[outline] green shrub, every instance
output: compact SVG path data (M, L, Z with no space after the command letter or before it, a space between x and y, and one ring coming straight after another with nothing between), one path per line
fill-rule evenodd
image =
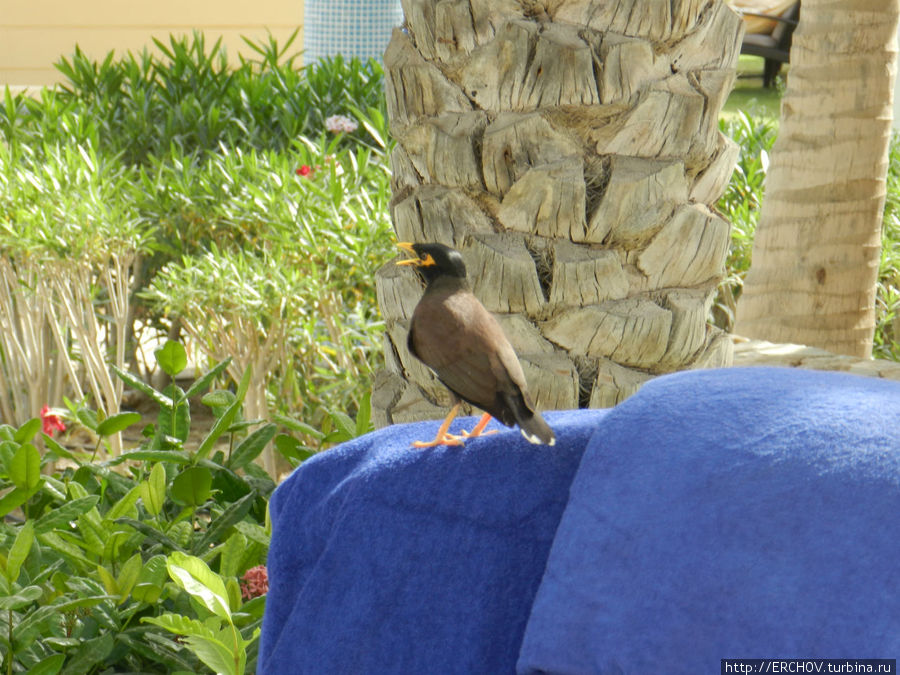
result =
M102 62L91 61L78 47L70 58L63 58L55 65L67 80L59 90L44 89L37 101L23 95L10 99L0 115L0 133L30 145L90 142L107 154L120 156L124 164L141 164L176 151L189 156L218 152L219 147L287 150L299 136L317 136L329 115L346 114L353 107L364 111L371 107L383 107L382 70L376 61L345 60L337 56L300 69L295 63L297 55L288 53L296 33L283 46L270 38L266 44L244 39L259 59L242 59L237 67L229 67L220 40L209 47L200 31L189 37L170 37L168 43L154 40L163 57L152 55L146 50L137 55L130 52L117 58L111 51ZM373 140L362 126L342 142L345 147Z
M882 229L882 246L876 300L876 327L873 357L900 360L900 135L894 133L890 146L888 175L887 179L885 211Z
M15 300L6 305L28 311L36 327L15 339L42 336L42 346L24 351L39 362L51 335L57 345L76 343L72 361L49 359L14 371L13 345L0 343L0 376L24 392L31 372L47 372L47 381L65 375L64 393L77 398L87 394L107 415L117 413L120 391L92 385L102 379L105 360L149 378L155 364L142 362L137 345L151 337L189 333L212 362L230 355L236 360L232 370L243 371L250 363L240 348L269 339L268 327L279 326L276 361L257 361L248 407L266 417L270 400L279 402L272 412L291 413L318 424L329 419L329 409L357 411L380 358L382 324L376 306L372 273L392 252L388 207L390 197L382 73L376 61L332 59L297 69L286 45L247 42L259 57L228 68L219 42L209 47L201 35L158 43L161 59L146 53L90 62L80 50L57 65L69 80L61 90L44 90L37 99L6 94L0 124L0 247L13 266L5 271ZM35 270L50 271L60 260L82 260L81 251L93 253L76 299L35 287ZM0 401L3 417L21 423L33 416L59 387ZM239 320L255 329L229 354L223 353L221 335ZM357 126L352 131L329 130L326 120L335 114L351 118ZM107 281L128 278L124 303ZM108 250L128 252L110 273ZM91 321L116 326L116 331L92 330ZM91 379L76 360L100 369ZM74 324L66 310L79 305ZM17 315L5 323L22 324ZM221 318L218 328L207 318Z
M750 267L753 238L764 193L764 182L769 160L769 155L777 135L777 121L762 115L755 115L751 112L739 111L720 122L720 129L737 143L740 148L738 159L729 183L717 206L731 224L731 244L726 263L726 277L720 285L712 310L714 323L721 328L730 330L734 322L737 300L742 289L743 279Z
M21 514L22 518L5 518L0 529L0 605L6 629L0 630L5 672L80 673L103 672L198 672L204 664L216 672L235 673L252 672L265 598L241 591L241 576L264 563L270 537L266 523L267 500L275 484L253 461L277 431L276 424L241 419L241 408L248 378L244 377L236 393L213 391L202 397L216 415L215 425L195 448L187 445L191 424L187 400L205 393L228 364L220 363L184 391L173 382L187 360L182 345L169 342L157 351L157 361L174 380L160 392L119 370L126 383L139 387L158 408L156 421L143 427L143 443L118 457L101 461L103 447L112 435L142 422L137 412L108 417L72 404L73 414L96 440L96 448L82 451L68 450L46 433L36 438L42 422L36 418L18 428L0 425L0 506L0 515ZM42 456L35 444L47 445Z
M268 381L259 383L276 403L275 412L290 412L310 420L319 420L328 406L355 413L381 359L382 326L374 293L373 271L392 254L392 234L388 213L390 195L389 176L383 154L361 147L354 152L338 150L324 138L319 144L304 143L294 153L222 151L190 169L192 187L170 193L187 201L189 189L203 195L203 203L183 202L160 217L160 226L172 239L185 238L171 247L187 253L164 264L141 294L152 314L177 317L194 342L214 360L231 354L240 370L253 364L256 373L268 375ZM264 392L254 395L253 414L264 417L270 413ZM160 170L160 184L172 187L171 168ZM188 226L176 229L163 222L163 217ZM301 166L311 167L309 175L296 174ZM383 117L371 123L383 126Z

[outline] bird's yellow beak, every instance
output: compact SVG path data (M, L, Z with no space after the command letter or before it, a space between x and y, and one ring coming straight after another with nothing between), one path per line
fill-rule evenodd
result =
M413 244L409 242L398 242L397 246L408 253L414 256L413 258L402 260L395 264L405 266L413 265L417 266L421 264L421 262L413 247Z

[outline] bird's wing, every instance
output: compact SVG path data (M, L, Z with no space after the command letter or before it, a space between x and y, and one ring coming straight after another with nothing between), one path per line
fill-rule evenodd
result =
M410 350L435 372L441 381L458 396L505 421L497 412L498 394L515 395L525 389L525 378L515 353L496 320L471 294L458 293L439 302L429 303L416 309L409 341Z

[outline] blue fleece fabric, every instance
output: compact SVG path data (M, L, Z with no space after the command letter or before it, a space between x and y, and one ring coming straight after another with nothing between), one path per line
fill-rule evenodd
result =
M431 438L438 422L390 427L310 459L275 491L271 503L273 534L268 561L270 584L260 648L259 673L371 674L536 673L714 673L723 658L896 658L900 645L900 383L830 373L758 368L688 372L657 378L612 411L578 411L546 415L559 440L555 448L528 445L515 429L469 442L464 448L410 449L412 438ZM470 418L453 426L471 428Z
M558 434L556 447L530 445L518 432L498 425L498 434L468 441L465 446L417 450L409 442L433 438L439 422L392 426L357 439L308 460L275 490L270 504L273 532L267 564L270 582L261 639L258 672L262 674L455 674L513 672L533 599L541 579L552 539L567 500L568 490L587 442L606 411L548 413L545 418ZM476 419L458 419L451 430L471 429Z
M569 504L561 521L525 634L518 667L520 673L719 673L721 658L897 658L900 646L900 383L829 373L767 368L688 372L655 379L605 417L585 454L571 489Z

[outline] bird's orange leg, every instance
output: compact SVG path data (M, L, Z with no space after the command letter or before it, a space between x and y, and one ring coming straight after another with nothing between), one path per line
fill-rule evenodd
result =
M465 438L470 438L497 433L496 429L485 432L485 428L492 418L492 416L488 413L484 413L479 421L473 429L469 432L463 431L460 435Z
M411 445L417 448L423 448L434 447L440 445L462 445L464 441L461 437L446 433L451 423L456 416L461 404L457 402L450 411L439 428L435 438L431 441L413 441Z

